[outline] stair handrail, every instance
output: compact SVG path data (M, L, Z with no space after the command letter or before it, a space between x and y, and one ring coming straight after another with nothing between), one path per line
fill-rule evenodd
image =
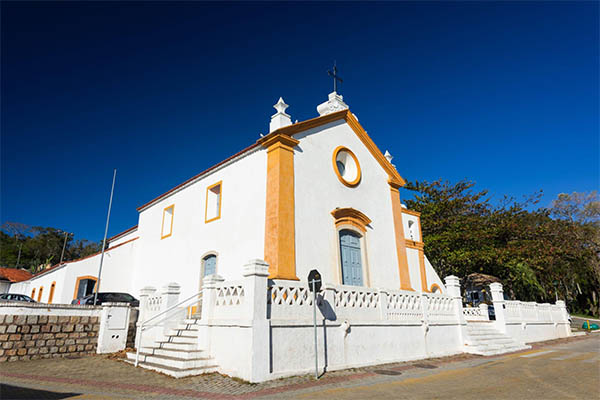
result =
M136 338L138 342L136 350L135 367L137 367L139 362L139 355L142 342L142 337L144 329L149 327L148 323L169 312L177 308L183 304L193 299L202 295L203 290L200 290L199 292L183 300L163 311L144 321L140 325L139 338ZM155 322L155 324L163 321L166 317L159 321Z

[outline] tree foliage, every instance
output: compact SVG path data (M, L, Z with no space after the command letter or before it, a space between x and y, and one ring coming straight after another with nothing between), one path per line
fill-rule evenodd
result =
M38 271L46 265L59 263L64 244L65 248L63 261L75 260L95 253L100 250L102 244L85 240L74 240L73 235L55 228L34 226L33 227L18 223L7 222L0 227L0 265L4 267L15 267L27 269L34 273Z
M423 238L428 257L441 276L453 274L463 278L474 271L499 277L505 285L505 292L514 298L533 301L553 301L556 296L566 299L570 307L574 310L598 314L598 297L600 285L600 269L599 265L600 245L600 205L597 192L565 194L559 195L550 208L536 208L541 192L520 201L505 196L496 206L491 204L487 191L475 191L473 182L463 181L454 184L440 180L433 182L411 182L404 187L416 192L415 199L406 201L408 208L421 212Z

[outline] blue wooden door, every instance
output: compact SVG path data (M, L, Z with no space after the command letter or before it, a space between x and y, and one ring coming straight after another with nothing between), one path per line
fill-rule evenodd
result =
M342 230L340 233L340 246L342 269L342 276L343 284L348 285L363 286L362 267L360 241L360 236L352 231L346 230Z
M216 273L216 256L214 255L210 255L204 258L204 276L211 275Z

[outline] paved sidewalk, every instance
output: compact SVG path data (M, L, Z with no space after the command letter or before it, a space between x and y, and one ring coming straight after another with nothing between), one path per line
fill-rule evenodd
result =
M466 377L472 383L481 385L479 389L474 388L468 393L479 393L480 399L494 385L483 384L487 381L503 387L507 385L505 379L531 380L539 384L540 380L521 371L513 372L516 366L525 366L538 361L537 353L552 354L558 358L567 357L563 360L552 361L557 365L565 365L579 360L584 367L575 378L568 368L557 375L564 380L579 381L586 393L597 393L598 387L583 384L582 379L600 380L598 353L600 346L600 335L586 336L536 344L533 349L508 355L489 357L465 355L403 363L389 364L366 368L329 372L317 381L309 375L281 379L260 384L249 384L236 379L216 374L209 374L195 377L176 379L140 368L106 356L92 356L76 359L53 359L0 363L1 398L64 398L91 399L150 398L173 399L201 398L210 399L293 398L365 398L381 397L400 398L438 398L432 388L442 385L446 395L453 389L464 396ZM569 351L580 352L577 356L570 355ZM574 350L578 348L588 349L584 351ZM540 355L540 360L546 356Z

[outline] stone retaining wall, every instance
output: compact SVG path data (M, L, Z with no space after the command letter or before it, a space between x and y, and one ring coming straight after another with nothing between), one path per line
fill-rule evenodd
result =
M0 315L0 362L22 360L30 360L42 358L61 357L95 353L97 344L99 325L99 317L95 316L18 315Z
M57 305L51 305L40 303L26 303L0 302L0 362L22 360L32 360L42 358L54 358L95 353L99 336L101 307L89 306Z

